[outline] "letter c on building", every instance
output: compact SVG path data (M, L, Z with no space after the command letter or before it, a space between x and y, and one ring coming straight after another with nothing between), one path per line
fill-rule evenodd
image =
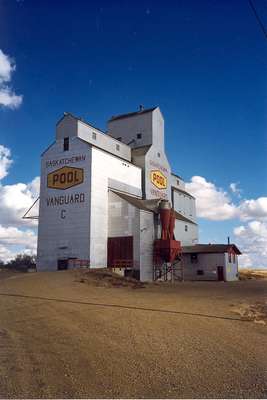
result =
M64 209L62 210L61 211L60 215L62 219L65 219L66 217L66 210Z

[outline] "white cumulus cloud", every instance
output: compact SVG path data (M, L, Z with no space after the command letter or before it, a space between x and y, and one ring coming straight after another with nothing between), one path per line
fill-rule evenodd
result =
M241 194L242 190L237 186L240 184L236 183L231 183L229 186L230 189L232 193L236 195L237 197L241 198Z
M6 262L16 257L17 252L15 252L5 246L0 244L0 261L2 261Z
M12 163L10 150L2 145L0 145L0 180L4 178L8 174L8 170Z
M32 254L36 252L37 237L36 232L37 221L29 219L27 220L21 219L25 213L32 205L39 195L40 181L39 177L34 178L30 183L18 183L6 185L2 184L1 181L8 173L9 168L13 162L10 150L0 144L0 231L0 260L7 261L15 257L16 254L21 253Z
M237 210L235 205L232 202L227 192L222 189L216 187L214 183L207 181L204 177L198 176L193 176L190 182L186 184L186 189L196 198L196 202L197 216L211 220L225 220L234 218L237 214Z
M0 185L0 202L1 206L0 211L0 222L3 226L7 226L11 225L15 226L28 225L36 226L36 222L33 220L22 220L22 218L25 213L32 205L38 196L37 192L39 185L39 177L36 177L34 180L27 184L23 183L18 183L10 185Z
M0 244L5 245L21 245L25 246L30 249L35 250L36 248L36 235L34 231L29 229L25 230L21 230L15 227L10 227L12 226L6 227L0 225Z
M15 62L7 55L0 49L0 106L1 106L13 109L17 108L21 105L23 97L22 95L16 95L8 83L11 81L11 77L12 73L16 68Z
M11 74L16 68L15 64L11 59L11 58L4 54L2 50L0 48L0 84L11 80Z
M267 197L261 197L254 199L240 199L240 196L237 196L237 202L233 202L230 194L226 191L218 187L213 183L207 181L204 177L198 176L193 176L190 182L186 184L186 188L196 199L196 204L197 216L203 218L214 221L220 221L224 220L237 219L246 223L238 226L234 230L234 237L236 242L243 254L240 257L240 265L243 267L260 268L267 268ZM233 182L229 186L231 193L238 194L242 191Z
M246 226L242 225L235 228L234 231L235 240L237 244L240 248L243 254L240 257L240 267L261 268L267 268L267 223L262 221L253 220L253 221L248 222Z
M6 86L2 86L1 88L0 86L0 105L13 109L14 109L18 108L21 104L22 102L22 97L21 95L17 95L13 92L12 92L11 88Z
M193 176L190 182L186 184L186 188L196 199L196 203L197 217L204 218L215 221L227 220L235 218L238 218L245 221L254 219L267 220L267 197L260 197L256 199L249 199L241 200L239 199L237 203L234 203L229 193L222 189L217 187L214 183L207 181L204 177L198 176ZM241 189L237 189L235 184L230 184L230 189L236 193L240 193Z
M39 185L39 179L38 177L29 183L30 184L19 183L11 185L0 185L0 202L1 206L0 211L0 260L4 261L8 261L13 258L19 253L33 254L36 253L37 239L36 229L38 221L30 219L25 220L21 218L37 198L37 193Z
M247 220L256 218L259 219L263 219L261 220L267 219L267 197L261 197L257 199L244 200L244 201L240 203L239 208L240 218L243 220Z

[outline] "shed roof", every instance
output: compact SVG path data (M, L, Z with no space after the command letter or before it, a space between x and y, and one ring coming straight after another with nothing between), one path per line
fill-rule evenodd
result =
M183 246L182 249L183 253L226 253L231 249L238 255L242 254L241 252L235 244L195 244L197 245L189 246Z
M109 120L110 121L112 121L125 118L131 117L137 115L143 114L154 111L157 107L153 107L153 108L146 109L137 111L138 112L133 112L122 114L116 116L112 116Z

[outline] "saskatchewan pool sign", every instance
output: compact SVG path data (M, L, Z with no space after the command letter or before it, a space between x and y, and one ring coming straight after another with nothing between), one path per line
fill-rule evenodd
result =
M47 186L48 188L64 190L80 184L83 183L84 177L84 171L82 168L68 167L63 167L59 169L52 172L47 175Z
M159 189L166 189L167 187L167 179L165 176L161 171L157 170L152 170L150 173L150 179L154 186L155 186Z

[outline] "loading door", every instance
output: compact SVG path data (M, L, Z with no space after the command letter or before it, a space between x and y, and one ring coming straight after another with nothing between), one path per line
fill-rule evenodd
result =
M68 260L66 259L58 259L57 264L57 269L59 270L63 270L68 269Z
M122 237L108 238L108 267L128 267L133 268L133 236L128 236L126 237Z

